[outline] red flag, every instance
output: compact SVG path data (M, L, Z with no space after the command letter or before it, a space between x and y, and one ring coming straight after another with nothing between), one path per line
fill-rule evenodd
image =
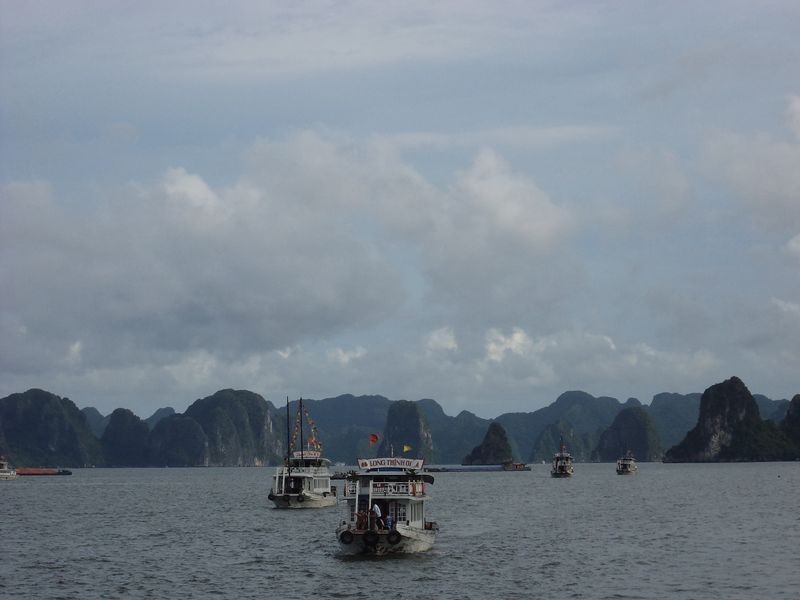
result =
M371 446L378 442L379 438L378 434L372 433L374 434L370 434L369 441L370 446Z

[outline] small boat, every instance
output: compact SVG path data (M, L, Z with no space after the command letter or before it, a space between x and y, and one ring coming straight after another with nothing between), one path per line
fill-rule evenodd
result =
M299 400L295 423L294 435L290 434L288 414L289 405L287 401L287 456L283 465L276 470L268 498L278 508L321 508L333 506L337 503L336 488L331 486L330 460L322 457L321 445L316 427L303 407L303 400ZM304 445L304 430L303 426L304 416L309 422L311 433ZM299 450L291 452L297 440L299 434Z
M17 473L15 469L11 467L8 461L4 457L0 457L0 480L11 480L17 478Z
M618 459L616 469L617 475L623 475L634 474L638 471L636 460L633 456L631 451L629 449L624 456Z
M566 446L562 438L560 445L560 451L554 454L551 470L551 476L558 478L570 477L574 474L573 457L566 451Z
M512 462L503 463L502 468L503 471L531 471L531 467L524 463Z
M421 472L424 460L396 457L385 458L359 459L359 470L348 477L344 487L343 504L346 510L343 519L335 531L341 551L346 554L367 554L380 555L423 552L429 550L434 544L439 529L438 524L425 518L425 503L428 499L426 485L433 484L434 476Z

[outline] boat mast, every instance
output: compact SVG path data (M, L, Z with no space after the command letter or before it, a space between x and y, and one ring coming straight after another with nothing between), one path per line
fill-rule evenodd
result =
M303 402L302 397L299 400L299 406L298 411L300 422L300 440L301 462L304 458L303 453Z
M289 402L289 398L287 395L286 402L287 442L287 447L286 462L289 476L291 474L291 445L290 422Z

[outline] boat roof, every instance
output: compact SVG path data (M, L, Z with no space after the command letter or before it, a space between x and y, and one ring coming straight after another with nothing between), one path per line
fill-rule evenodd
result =
M359 471L355 473L358 477L373 478L378 477L393 480L407 480L412 478L417 480L421 480L432 484L434 480L433 476L421 472L424 463L424 459L414 459L399 457L358 459Z

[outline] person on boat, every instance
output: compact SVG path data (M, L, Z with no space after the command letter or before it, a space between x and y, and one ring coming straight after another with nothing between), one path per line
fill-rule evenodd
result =
M372 509L372 513L374 517L374 523L375 529L384 529L385 527L382 518L382 513L380 508L377 502L374 502Z
M368 517L366 511L362 510L357 512L356 517L357 521L357 529L362 530L367 529Z

